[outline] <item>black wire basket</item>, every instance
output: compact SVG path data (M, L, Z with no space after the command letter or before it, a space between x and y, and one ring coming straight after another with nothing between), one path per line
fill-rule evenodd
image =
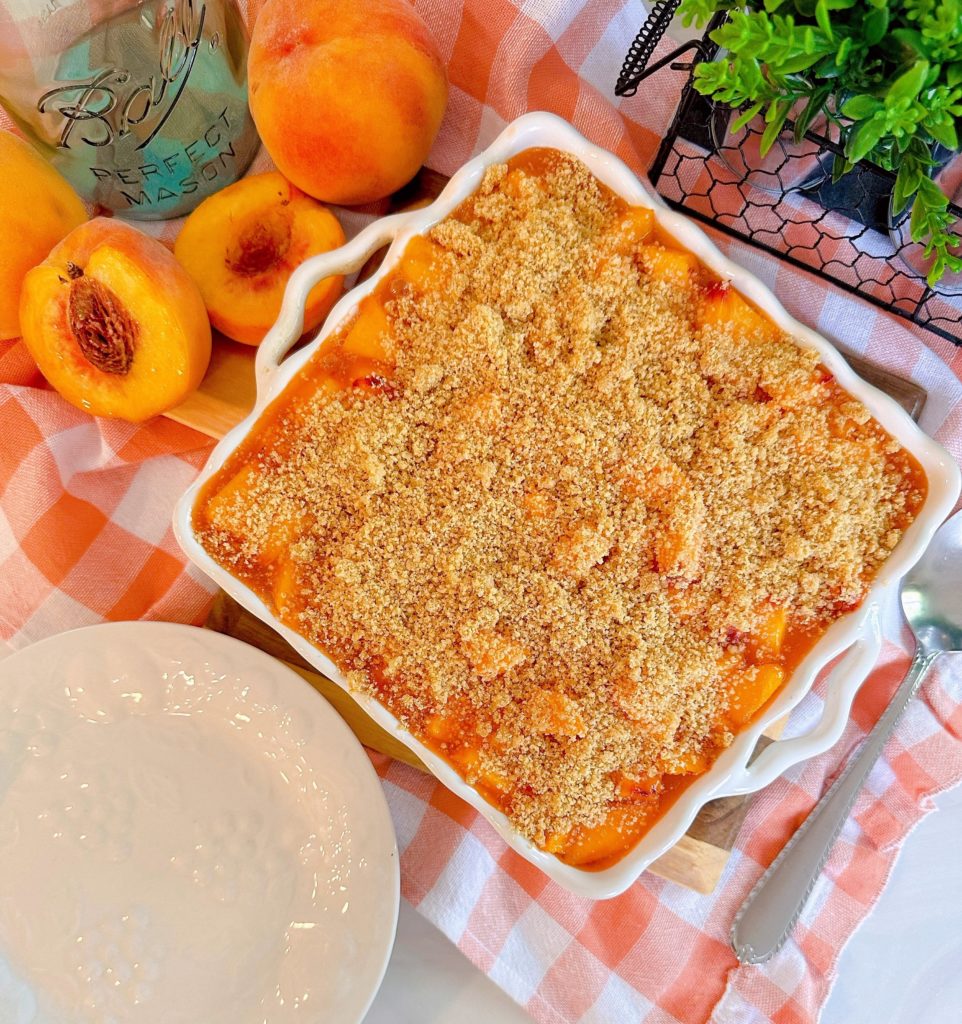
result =
M726 17L717 14L702 37L678 47L652 65L651 58L681 0L658 0L628 53L614 92L620 96L633 96L642 81L665 66L689 72L677 111L648 172L652 183L670 206L735 238L745 241L958 345L962 344L962 284L940 283L937 290L927 285L922 247L909 240L907 213L895 216L890 204L895 175L863 161L837 183L831 181L831 166L838 150L830 123L815 126L796 144L790 122L765 158L759 154L760 118L735 133L730 128L738 114L699 95L692 86L692 73L699 62L714 59L718 49L708 36ZM962 219L962 209L950 204L949 210Z

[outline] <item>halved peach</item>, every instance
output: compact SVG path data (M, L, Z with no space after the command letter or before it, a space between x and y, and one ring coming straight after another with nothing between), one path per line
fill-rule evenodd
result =
M286 286L292 272L307 258L339 247L346 240L342 228L332 211L294 187L278 172L269 172L242 179L203 201L187 219L175 244L174 254L196 283L202 293L212 325L233 340L258 345L278 316ZM322 321L342 292L343 277L337 276L324 279L309 292L303 329L310 330Z
M45 261L27 273L21 294L20 319L23 340L46 378L68 401L89 413L139 422L175 406L200 383L209 362L211 347L210 327L201 296L190 278L163 244L118 221L98 218L80 225L53 249Z

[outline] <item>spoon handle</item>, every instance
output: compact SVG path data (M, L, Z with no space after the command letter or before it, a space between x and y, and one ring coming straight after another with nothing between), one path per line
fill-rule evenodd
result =
M905 708L917 691L927 671L939 652L924 652L918 647L906 675L885 711L858 751L759 880L736 915L731 932L731 942L739 962L753 964L765 962L781 948L794 927L863 784Z

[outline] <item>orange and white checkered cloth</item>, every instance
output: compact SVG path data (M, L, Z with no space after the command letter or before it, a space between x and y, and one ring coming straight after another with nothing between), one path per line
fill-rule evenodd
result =
M907 666L909 641L892 607L881 664L858 696L845 736L831 752L796 768L755 799L717 893L705 897L647 874L619 899L595 904L564 892L507 848L480 816L427 776L374 754L393 813L400 847L404 895L537 1020L549 1024L702 1024L802 1024L814 1021L828 993L839 952L879 895L905 836L931 807L931 795L962 779L962 665L947 663L924 686L871 775L789 944L767 966L738 967L726 938L737 906L878 715ZM90 419L44 389L21 344L0 344L0 634L17 647L59 630L108 618L203 619L211 587L183 562L169 529L172 505L211 449L208 439L162 419L140 427ZM429 163L447 173L484 148L508 121L530 109L553 110L643 173L676 104L679 82L666 70L619 106L611 98L621 59L646 12L636 0L416 0L447 61L451 85L449 109ZM725 248L772 287L795 316L850 348L922 384L930 392L921 425L962 459L962 351L901 323L793 268L725 240ZM788 734L799 734L819 719L824 695L818 686L792 716ZM370 215L351 213L344 222L354 232ZM177 226L165 225L159 233L169 241Z

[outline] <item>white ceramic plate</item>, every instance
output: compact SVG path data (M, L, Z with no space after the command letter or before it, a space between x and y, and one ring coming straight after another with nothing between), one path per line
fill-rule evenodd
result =
M291 277L279 319L257 352L257 402L250 415L219 442L195 484L183 495L174 513L174 532L187 555L237 601L281 633L303 656L346 690L344 677L328 657L282 624L255 594L211 559L194 534L190 515L200 490L252 431L261 415L317 350L322 341L353 315L361 298L370 293L401 256L410 237L426 232L478 188L486 168L531 147L546 146L573 154L626 202L651 208L659 225L763 310L802 346L815 349L842 387L865 404L876 419L918 459L927 477L929 492L923 508L879 573L861 607L835 623L807 656L768 707L681 796L624 859L604 871L590 872L569 866L537 848L513 829L508 819L462 780L453 768L418 741L373 697L351 694L376 722L413 750L443 783L482 813L511 847L571 891L593 898L613 897L629 886L647 865L680 839L702 806L714 797L757 791L795 764L827 749L841 736L854 695L877 658L880 647L878 608L897 588L899 580L918 558L959 495L960 471L949 453L925 435L893 400L858 377L832 344L791 317L762 282L725 257L695 223L667 208L622 161L584 139L570 125L554 115L533 112L508 125L488 149L457 171L437 200L426 208L377 220L339 250L307 260ZM316 339L286 360L280 361L302 333L304 307L309 290L324 277L356 271L373 252L390 242L390 248L378 272L344 296L334 308ZM747 764L763 731L795 706L809 691L820 669L847 651L830 679L824 718L808 735L770 744L751 765Z
M382 979L393 943L399 903L398 860L392 825L377 777L357 740L333 709L295 673L264 653L219 633L164 623L117 623L85 628L50 638L0 662L0 1021L4 1024L356 1024L364 1015Z

